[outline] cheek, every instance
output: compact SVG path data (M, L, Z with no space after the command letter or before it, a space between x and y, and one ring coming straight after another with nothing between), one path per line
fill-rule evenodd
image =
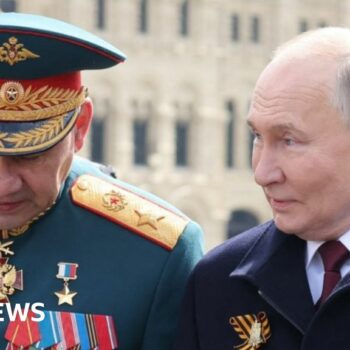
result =
M36 172L26 173L23 177L27 191L30 194L31 200L40 210L43 210L52 204L52 203L56 198L58 194L59 189L57 189L55 174L50 168L46 168L45 171L41 170Z
M62 162L59 168L57 176L57 179L60 185L64 181L67 176L71 166L73 159L74 154L73 153L69 153L65 159Z
M52 172L55 173L54 176L56 178L57 186L60 187L62 183L65 179L70 169L73 159L74 153L74 135L72 131L66 138L62 144L60 144L55 153L55 158L51 160L51 164L53 169Z
M343 201L347 185L345 184L348 182L341 172L338 172L339 169L333 160L321 161L323 162L317 161L311 162L310 160L298 173L298 179L299 189L305 201L310 203L316 211L321 211L325 209L330 211L337 206L337 204Z
M48 160L43 168L37 172L37 176L35 175L31 177L31 183L32 191L36 193L36 197L42 202L47 202L49 203L55 200L59 192L61 187L69 172L73 157L73 152L63 152L62 155Z
M36 200L41 207L45 207L50 206L53 201L55 201L59 193L61 187L67 175L69 168L70 163L66 162L58 169L54 168L49 168L44 172L45 173L35 177L31 183L31 188L34 193Z
M308 155L296 158L290 157L284 161L284 173L289 184L301 195L306 199L312 195L318 197L329 191L330 188L338 181L333 160L327 159L316 154L312 156Z
M254 143L253 146L251 159L251 163L253 171L254 171L258 163L259 159L260 152L258 147L254 146Z

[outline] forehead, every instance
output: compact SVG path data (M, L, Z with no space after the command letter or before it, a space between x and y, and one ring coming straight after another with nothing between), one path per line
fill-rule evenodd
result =
M283 94L294 95L302 88L305 92L313 90L317 94L330 92L335 83L335 79L337 66L334 61L328 59L324 59L318 56L310 56L310 57L274 60L267 66L258 79L255 90L263 91L266 97L272 97Z
M248 124L254 124L263 119L264 123L271 121L285 125L290 125L299 119L304 119L305 123L309 117L326 110L333 109L331 105L331 97L333 81L332 79L333 75L328 72L322 64L307 59L302 62L289 61L273 63L268 66L259 78L253 93L250 111L248 117Z

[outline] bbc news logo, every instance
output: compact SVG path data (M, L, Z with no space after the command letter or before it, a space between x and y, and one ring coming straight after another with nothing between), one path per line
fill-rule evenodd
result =
M23 321L27 320L29 313L30 315L30 319L34 322L38 322L43 321L45 317L45 313L42 309L44 308L44 303L37 302L32 304L28 303L25 303L23 308L23 305L17 303L12 305L9 303L0 303L0 322L6 321L3 315L7 314L9 320L12 321L18 320Z

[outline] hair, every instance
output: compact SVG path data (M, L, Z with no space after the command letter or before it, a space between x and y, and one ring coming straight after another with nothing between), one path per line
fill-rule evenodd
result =
M350 126L350 29L338 27L326 27L306 32L283 44L276 49L272 56L272 61L283 59L291 60L308 56L313 56L317 59L329 60L330 64L330 68L335 66L335 70L330 69L330 72L335 72L334 83L330 97L330 104L340 112L340 115L347 125Z

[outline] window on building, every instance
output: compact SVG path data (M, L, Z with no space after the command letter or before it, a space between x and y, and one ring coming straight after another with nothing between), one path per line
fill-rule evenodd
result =
M151 137L151 131L150 127L152 119L153 111L152 104L150 100L146 98L142 100L136 100L132 101L133 117L133 161L135 165L146 166L149 162L149 156L152 150Z
M301 33L306 32L309 28L307 20L303 19L302 18L299 22L299 33Z
M97 28L100 29L105 29L106 25L106 7L105 9L106 1L104 0L97 0Z
M235 14L231 16L231 41L236 42L240 40L240 19L238 15L236 14Z
M105 151L104 147L105 133L105 119L103 118L93 118L93 120L91 130L91 158L92 160L100 163L104 163L105 159Z
M179 22L180 28L180 35L185 37L189 35L189 1L187 0L185 0L181 2L180 7L180 24Z
M259 221L256 216L252 213L246 210L244 210L238 209L240 210L236 210L232 211L228 222L227 231L227 237L228 239L253 227L259 224Z
M148 119L134 119L133 124L133 133L134 155L134 165L147 165L148 163Z
M228 101L226 104L227 121L226 128L226 165L229 169L230 168L234 167L234 137L235 115L235 106L233 102L234 101Z
M147 33L149 28L148 27L148 0L139 0L139 25L138 29L140 33Z
M257 43L260 42L260 38L261 32L260 34L261 29L260 18L256 16L253 16L251 19L251 42Z
M176 123L176 165L179 166L188 166L188 152L189 130L189 122L185 120L177 120Z
M16 12L17 6L17 4L16 0L0 0L0 8L2 12Z

